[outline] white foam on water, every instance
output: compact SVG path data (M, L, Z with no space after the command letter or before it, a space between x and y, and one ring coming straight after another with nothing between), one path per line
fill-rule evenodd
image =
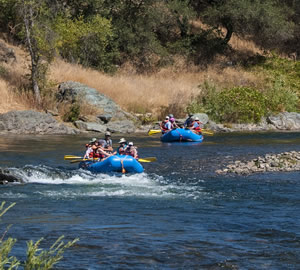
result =
M1 199L7 199L22 198L27 198L28 196L28 195L21 193L15 193L11 191L7 192L5 192L1 193Z
M199 198L203 192L200 183L203 181L199 179L198 185L193 185L183 184L176 182L169 183L168 180L161 176L155 175L150 175L146 173L136 174L111 174L93 174L84 170L79 170L71 172L57 171L57 170L45 167L32 167L23 171L23 178L28 184L33 183L48 185L63 185L58 189L43 189L39 191L35 191L36 194L46 197L57 198L95 197L139 197L176 198L180 197L185 198Z

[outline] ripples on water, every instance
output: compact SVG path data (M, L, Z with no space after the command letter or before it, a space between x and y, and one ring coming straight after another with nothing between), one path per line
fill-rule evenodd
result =
M79 144L84 145L86 138L58 137L53 141L48 142L44 137L36 139L20 139L15 147L2 148L0 162L23 179L26 183L0 187L1 201L17 202L17 205L6 214L2 221L3 225L14 224L10 231L11 235L19 239L15 247L14 255L23 256L27 240L45 237L46 241L43 246L48 247L63 233L67 239L81 238L78 244L66 252L63 261L58 264L57 269L268 269L297 269L300 264L300 240L299 231L300 225L299 172L258 174L246 177L232 176L216 176L214 170L235 159L250 158L267 153L295 150L300 150L299 138L296 134L278 135L271 134L268 139L266 135L222 136L209 138L202 144L193 145L173 144L161 144L154 138L134 138L142 157L157 156L158 163L145 164L145 173L133 175L110 175L102 174L94 175L61 161L64 154L73 154L80 155L83 149L73 146ZM0 146L9 145L13 138L1 139ZM32 149L33 144L38 150Z

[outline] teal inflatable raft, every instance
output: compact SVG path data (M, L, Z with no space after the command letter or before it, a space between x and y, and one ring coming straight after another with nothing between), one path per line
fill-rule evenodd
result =
M177 128L170 131L161 136L161 141L164 142L182 142L186 141L193 142L202 142L203 140L203 136L201 135L196 134L190 130L188 129Z
M94 173L99 173L118 172L123 172L125 168L125 172L130 173L142 173L144 170L143 166L135 159L131 156L125 155L115 155L110 157L109 157L103 161L96 162L90 161L86 161L80 162L79 167L79 168L86 169Z

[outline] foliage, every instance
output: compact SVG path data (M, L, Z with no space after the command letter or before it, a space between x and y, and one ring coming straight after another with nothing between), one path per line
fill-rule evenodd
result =
M255 123L260 121L262 116L266 115L268 111L266 98L261 92L256 89L248 87L235 87L228 89L217 91L216 87L210 85L206 82L205 90L200 95L196 97L192 103L187 106L187 111L192 113L201 112L205 112L213 119L220 122L235 123L249 123L253 122Z
M24 270L52 269L54 265L58 262L63 258L63 254L66 249L74 245L79 239L75 239L66 243L62 240L65 236L62 236L56 240L56 242L47 250L43 250L38 247L43 239L43 237L36 242L31 241L27 242L27 257L24 263L20 261L14 256L8 257L13 247L17 240L10 237L4 241L3 239L8 228L0 240L0 270L9 269L16 269L20 266L22 266ZM5 208L4 207L6 202L2 202L0 209L0 217L8 211L12 207L16 204L14 203Z
M289 88L286 85L285 81L281 78L280 77L275 80L275 81L272 88L267 89L267 90L265 94L266 95L267 105L270 112L274 112L275 113L287 111L290 112L295 112L300 110L299 96L293 91Z
M78 120L80 115L80 105L77 103L75 103L71 105L69 110L65 113L63 117L63 121L68 122L74 122Z
M90 66L107 71L112 69L112 60L117 54L110 44L113 37L112 27L110 21L98 15L90 17L86 20L81 16L77 19L58 17L55 23L55 30L58 36L57 45L58 50L62 56L70 61L77 61L86 66Z
M245 37L250 38L265 47L277 45L279 43L287 40L293 36L293 31L294 23L289 20L292 10L282 3L275 0L239 0L217 1L204 0L200 1L191 1L198 12L199 17L205 22L213 27L218 28L221 26L226 28L227 32L224 38L224 42L228 43L231 37L232 33Z
M213 112L215 118L222 122L234 122L249 123L253 122L256 123L261 120L262 116L266 115L267 111L266 103L266 99L263 94L259 91L253 88L245 87L235 87L230 89L225 89L219 93L218 92L217 99L218 102L217 107L218 110Z
M264 75L266 79L266 88L265 90L269 106L269 110L274 112L287 111L299 111L300 109L300 62L295 62L287 59L281 58L277 55L273 53L272 57L266 58L266 61L260 63L255 66L250 68L250 70L256 73L260 73Z

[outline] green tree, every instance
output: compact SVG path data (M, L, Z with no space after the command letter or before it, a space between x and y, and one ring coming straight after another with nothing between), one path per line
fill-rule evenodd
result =
M204 22L216 28L223 27L227 30L226 34L223 40L227 44L234 33L245 38L249 38L253 40L264 47L274 47L292 37L294 24L289 18L293 11L280 1L272 0L205 0L195 1L191 1L199 16Z
M37 104L41 104L41 97L40 90L45 82L48 65L53 58L55 49L55 40L51 26L52 16L49 8L45 0L19 0L20 20L23 21L22 28L20 35L24 40L30 54L31 60L31 77L32 87Z
M112 59L116 56L116 51L112 49L111 42L113 34L111 23L108 19L104 18L99 15L90 16L86 19L82 16L76 19L61 17L62 16L57 17L54 28L57 35L57 49L62 56L70 61L75 61L87 66L92 66L104 70L110 70L112 63Z

